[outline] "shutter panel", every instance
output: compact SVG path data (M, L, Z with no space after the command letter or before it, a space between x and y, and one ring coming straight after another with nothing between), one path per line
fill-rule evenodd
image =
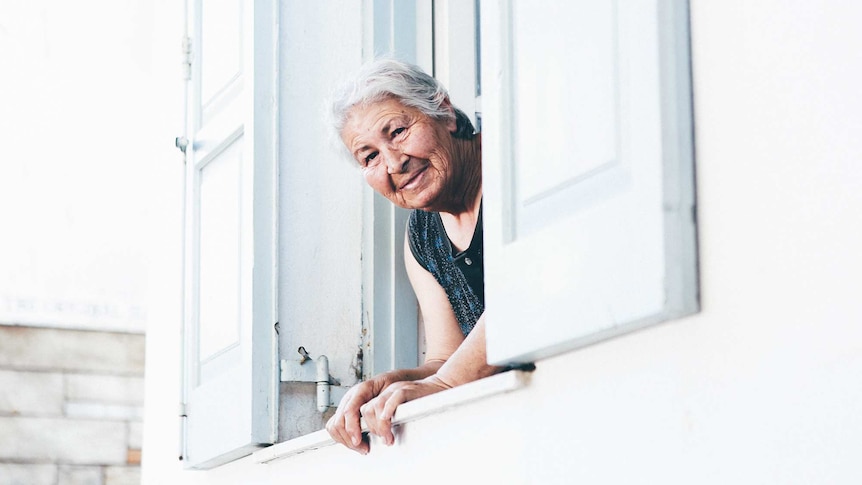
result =
M530 362L697 310L696 257L693 212L693 169L686 2L670 0L623 2L553 1L523 2L487 0L482 3L482 70L487 322L488 357L493 364Z
M184 388L186 421L184 458L188 468L209 468L247 454L257 447L275 442L277 419L277 356L274 324L276 315L275 174L275 23L277 18L275 2L268 0L215 2L189 1L189 28L193 48L192 70L187 111L190 143L187 151L184 360Z

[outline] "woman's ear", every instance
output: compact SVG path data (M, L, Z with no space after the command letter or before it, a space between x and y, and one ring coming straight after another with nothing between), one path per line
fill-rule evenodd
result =
M449 112L451 117L445 121L445 125L448 132L453 133L457 133L457 117L454 109L448 97L446 97L441 104L441 108Z

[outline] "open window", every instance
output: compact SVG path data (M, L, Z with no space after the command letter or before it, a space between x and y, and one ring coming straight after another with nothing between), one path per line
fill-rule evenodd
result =
M374 19L374 29L366 32L366 61L383 53L418 65L441 81L449 92L453 104L472 117L473 124L478 127L479 105L478 1L437 0L433 2L402 2L374 1L365 15ZM404 267L403 238L410 211L400 208L365 186L366 220L363 247L365 269L364 304L369 311L367 349L372 355L364 370L365 378L393 369L412 367L424 362L424 340L421 324L413 325L419 310Z
M314 382L280 382L279 360L298 361L300 346L314 359L327 355L332 384L344 387L390 369L416 366L423 358L417 306L402 263L404 230L409 213L375 194L334 157L317 116L326 93L325 82L380 54L389 53L423 67L447 85L454 104L473 117L483 134L483 180L488 356L494 365L531 362L652 324L689 314L698 309L687 3L683 0L631 3L623 2L407 1L375 0L336 6L328 2L296 3L290 12L280 12L276 0L208 2L189 0L190 71L186 163L184 455L188 467L211 468L265 446L322 429L332 410L318 411Z

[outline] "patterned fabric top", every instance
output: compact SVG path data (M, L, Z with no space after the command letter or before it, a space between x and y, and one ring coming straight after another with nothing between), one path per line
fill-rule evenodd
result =
M430 272L445 290L462 332L465 336L469 334L484 311L484 301L482 212L481 207L473 237L467 250L453 255L453 247L447 235L439 213L414 210L409 218L408 227L408 241L412 253L421 266Z

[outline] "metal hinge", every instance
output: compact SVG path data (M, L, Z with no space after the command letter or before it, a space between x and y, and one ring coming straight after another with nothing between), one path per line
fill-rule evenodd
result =
M182 40L182 54L183 78L187 81L191 80L191 69L193 57L192 48L192 40L189 36L184 36Z
M319 412L324 412L331 407L337 407L339 403L349 388L331 383L328 358L323 354L313 360L303 346L298 348L298 352L301 356L300 360L280 360L280 382L309 382L317 384L317 408Z

